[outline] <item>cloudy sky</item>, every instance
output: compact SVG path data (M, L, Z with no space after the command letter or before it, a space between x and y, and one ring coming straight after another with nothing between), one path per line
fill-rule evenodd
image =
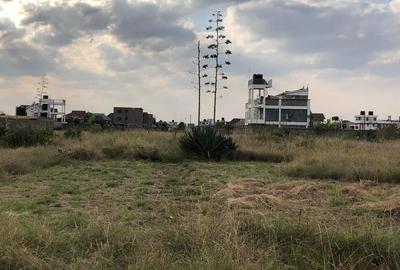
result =
M253 73L262 73L273 80L272 94L309 85L312 111L323 112L328 116L337 115L351 119L360 110L375 110L382 119L390 115L399 118L400 109L400 0L202 0L100 0L86 1L0 0L0 110L13 115L17 104L29 104L34 101L37 83L42 74L47 74L49 81L49 96L67 99L67 111L79 109L95 112L111 112L114 106L142 107L156 115L157 119L182 121L196 118L196 91L190 83L196 79L189 73L194 70L191 57L195 55L195 42L199 39L205 43L205 29L209 15L213 10L220 9L224 12L225 33L232 41L232 64L226 71L230 77L228 82L229 90L221 90L222 98L218 99L218 117L244 117L244 106L247 94L247 81ZM203 118L212 118L212 97L203 90Z

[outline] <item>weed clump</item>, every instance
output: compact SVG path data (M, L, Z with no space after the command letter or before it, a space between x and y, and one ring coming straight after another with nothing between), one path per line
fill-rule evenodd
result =
M68 152L68 156L70 159L82 161L90 161L96 159L96 154L93 150L80 147L73 150L69 153Z
M280 163L291 160L293 158L280 153L260 152L251 151L245 150L238 150L235 155L235 160L242 161L258 161L263 162Z
M102 148L102 151L106 158L115 159L120 159L118 158L124 157L126 146L122 145L112 145L110 146L106 146Z
M180 147L184 153L203 159L212 160L233 159L235 153L238 147L233 141L232 138L221 135L218 130L212 127L196 127L187 132L180 140L179 143Z
M27 147L47 144L51 139L52 133L46 130L35 129L27 128L19 128L15 129L9 129L0 131L3 135L0 141L2 146L10 148Z
M81 139L82 135L82 129L78 128L69 128L67 129L66 129L64 133L64 137L68 139Z
M149 147L137 146L135 149L134 153L133 155L135 159L140 160L161 161L161 158L160 153L158 149L153 147Z

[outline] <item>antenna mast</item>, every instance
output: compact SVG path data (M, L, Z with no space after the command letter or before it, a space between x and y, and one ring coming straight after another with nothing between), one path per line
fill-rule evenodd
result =
M36 88L37 92L37 96L36 96L38 99L37 113L39 115L41 110L43 97L46 93L47 94L48 85L48 81L45 73L41 77L40 81L38 83L38 87Z
M40 104L41 100L46 93L47 95L48 84L48 80L46 76L46 74L43 74L39 82L38 81L37 93L37 97Z
M201 117L200 112L201 114L201 61L200 56L201 52L200 45L200 41L198 41L197 51L198 53L197 58L197 62L198 88L198 126L200 126Z

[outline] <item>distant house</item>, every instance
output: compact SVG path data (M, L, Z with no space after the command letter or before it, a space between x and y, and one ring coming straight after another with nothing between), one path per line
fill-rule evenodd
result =
M112 123L115 127L128 128L143 128L143 109L141 108L119 107L114 107L113 114Z
M326 119L323 113L312 113L311 116L311 120L310 118L311 124L312 127L317 127L321 125L325 120Z
M168 130L174 130L178 129L178 127L179 123L173 120L172 121L168 123Z
M88 120L89 116L89 115L86 111L80 110L75 110L65 116L67 122L69 123L73 123L77 124L82 123Z
M351 121L347 120L343 120L340 122L341 124L340 128L344 130L354 130L355 128L355 123Z
M16 109L16 116L27 116L27 108L30 106L28 105L19 105L21 106L17 106Z
M90 114L90 116L91 122L92 120L94 124L101 125L102 127L105 126L110 126L112 123L112 119L111 119L103 113L94 113Z
M389 117L385 120L378 120L377 126L378 124L378 129L393 127L400 129L400 117L399 120L393 120L391 116L387 116Z
M153 114L147 113L148 112L143 112L143 128L150 129L150 128L154 128L156 123L156 119L154 118Z
M241 128L245 126L245 119L239 118L236 118L232 119L229 123L229 125L235 128Z
M355 116L355 121L350 125L350 129L359 130L374 130L392 127L396 128L400 128L400 119L398 120L393 120L391 116L388 116L388 118L383 120L378 118L377 114L376 116L374 112L375 111L361 111L360 114Z

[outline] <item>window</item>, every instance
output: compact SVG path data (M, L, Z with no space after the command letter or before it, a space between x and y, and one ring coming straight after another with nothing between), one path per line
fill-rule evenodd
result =
M277 109L267 109L266 112L266 121L269 122L275 122L279 121L279 110Z
M116 112L119 114L123 113L122 112L122 110L118 109Z
M307 106L308 104L308 100L306 99L283 99L282 102L282 106Z
M117 117L117 121L122 121L122 118L121 117Z
M307 110L303 110L297 109L293 110L287 109L283 109L281 113L281 121L284 122L307 122L308 118L308 115Z

